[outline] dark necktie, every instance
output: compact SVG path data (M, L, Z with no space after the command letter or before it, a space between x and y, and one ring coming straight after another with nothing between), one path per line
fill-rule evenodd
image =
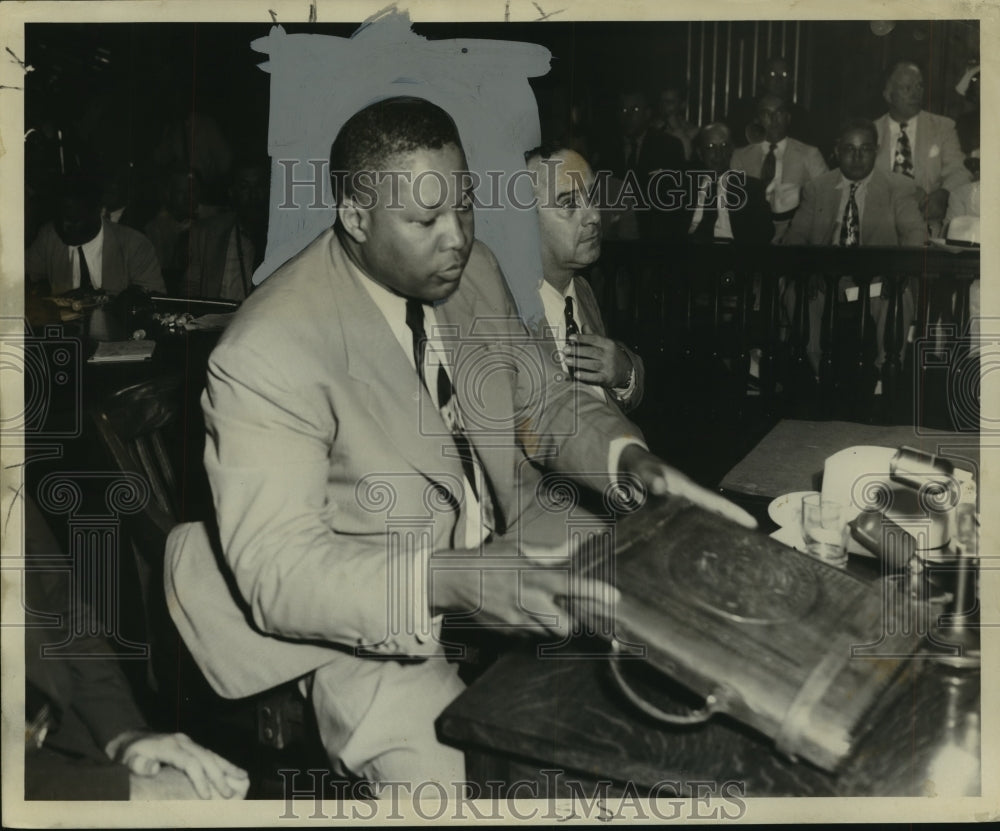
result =
M765 190L774 178L776 171L776 159L775 152L777 144L771 143L762 164L760 177Z
M466 477L476 498L483 508L485 521L490 530L500 534L505 532L504 520L495 498L491 484L482 465L477 465L488 493L485 497L480 495L475 457L475 452L461 426L457 412L457 403L454 399L454 386L443 364L439 362L436 381L437 405L450 429ZM418 374L425 388L430 392L425 373L427 337L424 322L424 309L421 301L411 298L406 300L406 323L412 334L413 355Z
M859 211L855 196L856 190L860 185L852 182L841 225L840 238L840 246L851 247L860 245L860 224Z
M897 141L893 167L893 172L902 174L913 178L912 150L906 130L907 122L901 122L899 135Z
M77 251L79 259L80 283L80 289L86 291L93 291L94 287L91 278L90 271L82 247L77 247Z
M574 317L573 304L573 298L568 295L565 299L565 305L564 312L567 340L570 335L579 334L581 331Z

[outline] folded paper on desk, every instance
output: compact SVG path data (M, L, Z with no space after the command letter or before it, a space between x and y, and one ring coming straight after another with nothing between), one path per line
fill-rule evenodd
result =
M614 581L622 595L615 612L615 637L622 655L639 654L662 672L709 700L707 711L723 712L771 737L780 752L832 771L847 756L863 720L906 660L916 654L921 634L901 620L900 602L893 601L883 580L868 582L678 500L654 500L619 523L613 569L604 553L583 566L593 576Z
M128 340L124 341L108 341L99 343L95 353L87 360L91 363L104 363L142 361L151 358L156 346L156 342L151 340Z

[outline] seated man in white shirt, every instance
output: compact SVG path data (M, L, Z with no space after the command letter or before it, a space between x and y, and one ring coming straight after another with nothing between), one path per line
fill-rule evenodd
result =
M778 243L788 227L798 205L802 186L826 172L828 168L819 150L788 135L791 118L787 104L777 95L765 95L757 103L757 119L765 131L763 140L738 149L733 153L732 167L760 180L765 189L765 195L771 210L771 219L775 226L773 242Z
M641 358L622 343L608 339L597 301L582 271L599 258L601 249L601 218L599 208L588 198L595 177L587 161L573 150L554 145L539 147L525 154L538 201L544 278L540 291L547 322L562 353L566 368L601 399L608 397L626 412L633 410L643 398L644 366Z
M770 242L774 235L774 228L761 181L733 168L733 142L729 128L720 121L702 127L694 144L699 163L694 165L694 199L685 205L688 241L696 243L741 243L758 244Z
M63 182L55 220L43 226L35 240L26 252L25 269L28 285L35 293L57 295L78 289L85 291L101 291L114 296L132 284L151 291L166 291L153 245L143 234L129 227L102 220L101 211L102 191L98 182L82 177L72 177Z
M803 188L801 204L783 240L784 245L883 246L921 247L926 241L926 229L917 204L916 189L909 178L879 169L875 165L879 147L875 125L864 119L850 119L841 128L836 148L839 168L812 181ZM888 306L882 298L880 281L874 280L870 287L871 296L870 309L877 325L877 345L876 368L881 368L885 358L883 338ZM822 310L822 288L817 284L818 295L812 298L809 305L810 325L808 352L813 368L818 370L820 357L820 318ZM903 293L904 322L912 319L914 298L908 286ZM848 277L841 277L840 286L848 300L857 300L858 289ZM788 292L785 296L794 307L794 292Z

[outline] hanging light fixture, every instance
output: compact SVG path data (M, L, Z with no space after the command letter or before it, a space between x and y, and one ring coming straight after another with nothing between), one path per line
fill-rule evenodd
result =
M870 22L870 27L873 34L880 37L886 36L895 29L896 22L888 20L875 20Z

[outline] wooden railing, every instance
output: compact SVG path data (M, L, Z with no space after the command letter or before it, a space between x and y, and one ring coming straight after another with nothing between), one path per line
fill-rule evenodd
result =
M672 386L692 374L707 394L716 394L722 376L731 379L730 392L746 393L746 382L759 387L761 400L784 415L920 424L972 431L978 423L978 368L969 334L971 285L979 278L979 250L955 254L935 248L915 248L703 245L653 245L631 242L607 242L593 277L611 333L637 347L649 364L649 388ZM869 285L881 279L885 306L884 364L876 371L876 324L872 317ZM810 302L821 309L818 364L809 360ZM848 303L839 301L837 288L843 276L850 276L858 287L858 300ZM760 375L749 379L752 350Z

